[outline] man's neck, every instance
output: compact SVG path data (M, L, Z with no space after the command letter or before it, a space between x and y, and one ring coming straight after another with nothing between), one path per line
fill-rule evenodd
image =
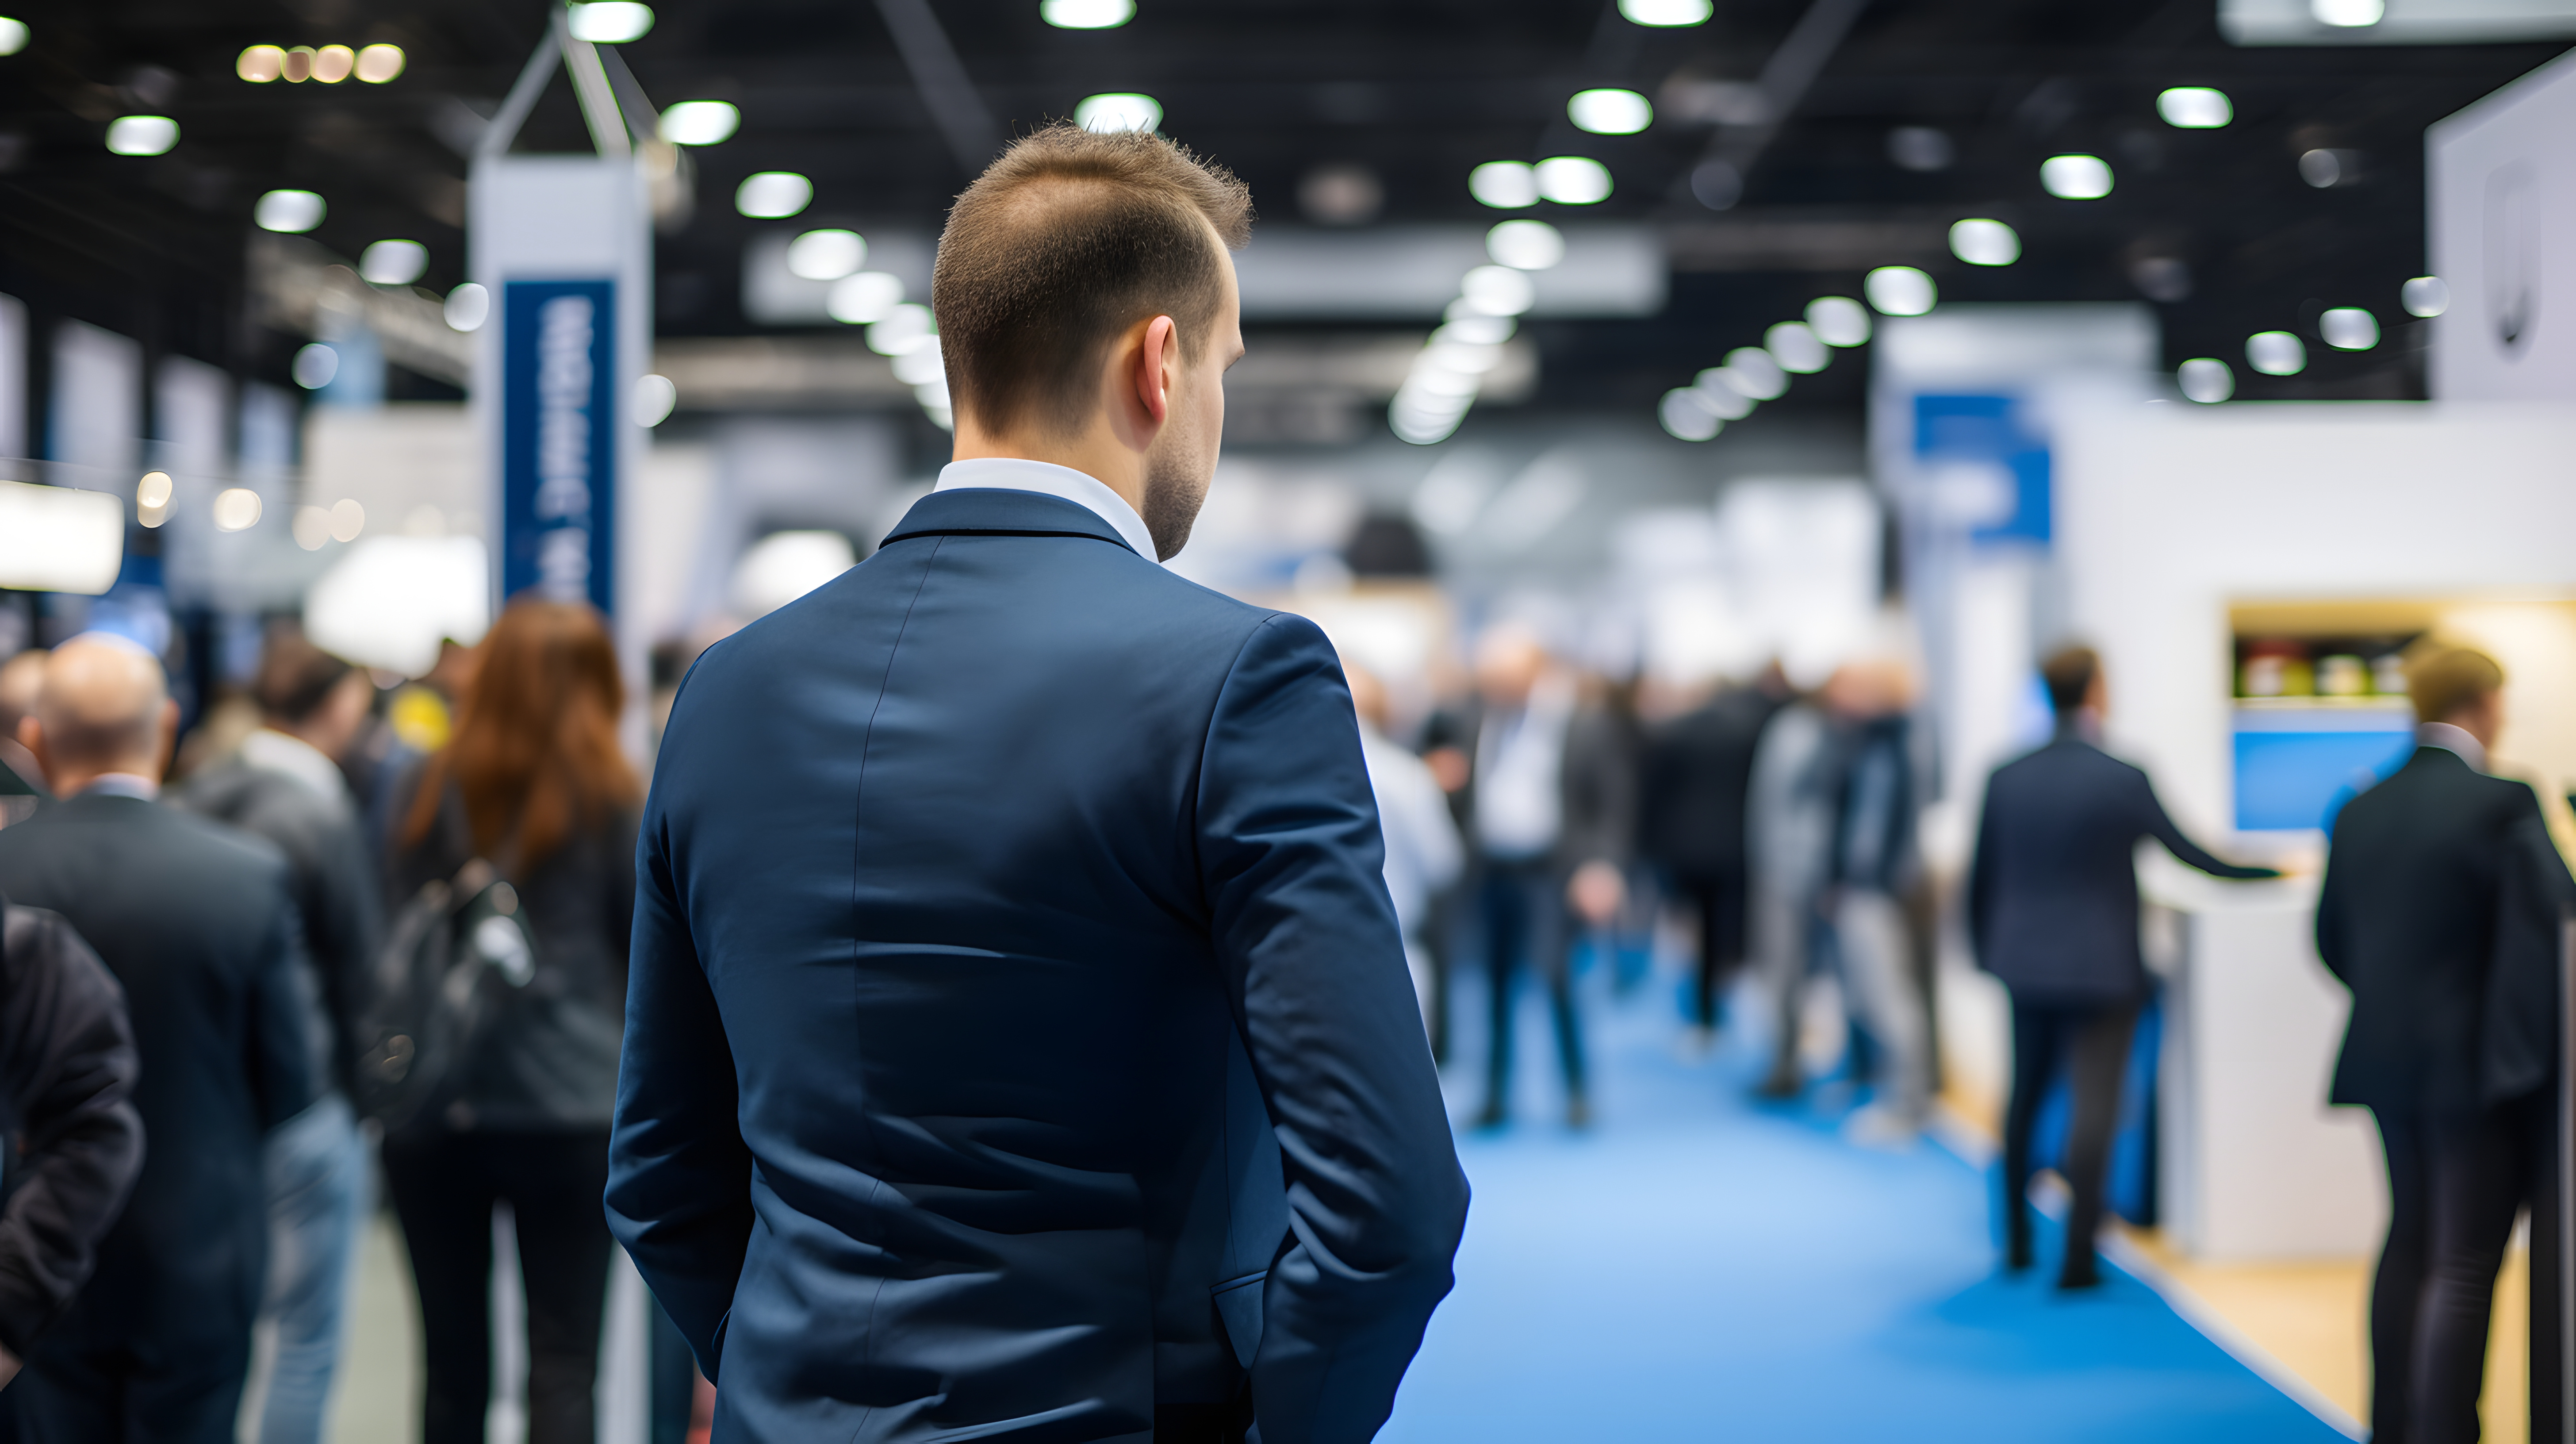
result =
M951 461L993 458L1028 460L1062 466L1089 475L1120 496L1140 517L1144 510L1144 457L1108 434L1106 426L1096 425L1084 434L1067 437L1000 436L985 432L964 415L959 415Z
M102 782L112 780L140 785L120 786L117 790L149 795L159 790L155 770L148 762L128 762L122 764L51 772L48 779L59 797L70 798L88 791Z

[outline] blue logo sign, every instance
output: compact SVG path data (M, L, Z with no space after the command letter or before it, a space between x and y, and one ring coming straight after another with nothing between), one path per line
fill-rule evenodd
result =
M559 601L588 601L605 613L612 611L616 479L615 284L608 280L505 282L502 378L503 486L500 561L503 599L528 591Z

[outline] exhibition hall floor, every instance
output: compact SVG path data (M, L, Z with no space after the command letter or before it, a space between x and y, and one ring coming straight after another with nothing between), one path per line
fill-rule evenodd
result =
M1930 1139L1898 1153L1846 1143L1837 1126L1847 1103L1828 1092L1806 1104L1772 1107L1748 1099L1756 1044L1739 1028L1707 1062L1676 1061L1670 983L1653 978L1623 1001L1590 991L1596 1124L1581 1135L1567 1131L1543 1012L1523 1000L1515 1124L1491 1133L1463 1132L1460 1150L1476 1192L1454 1292L1436 1317L1382 1439L1389 1444L1699 1438L1938 1441L2333 1441L2346 1436L2188 1322L2149 1284L2116 1267L2098 1292L2059 1297L2044 1270L2003 1278L1991 1234L1988 1173ZM1482 1068L1483 997L1461 986L1450 1085L1454 1113L1470 1117ZM2043 1263L2054 1263L2057 1238L2043 1232Z

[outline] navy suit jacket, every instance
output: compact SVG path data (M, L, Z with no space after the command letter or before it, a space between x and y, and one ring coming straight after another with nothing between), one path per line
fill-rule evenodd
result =
M2068 730L2051 743L1997 769L1989 781L1969 883L1968 919L1971 942L1980 963L2024 1002L2078 1004L2121 1002L2143 996L2148 986L2139 941L2140 908L2134 856L2137 843L2152 836L2184 863L2224 878L2258 879L2278 876L2271 868L2230 866L2199 847L2168 818L2143 770L2105 754Z
M1380 871L1382 844L1351 706L1332 649L1311 622L1225 599L1139 556L1086 508L1035 493L979 488L931 494L863 565L709 650L675 701L642 827L628 1014L607 1200L612 1226L719 1388L716 1438L1149 1440L1157 1407L1239 1401L1246 1383L1265 1444L1370 1438L1451 1276L1467 1200Z

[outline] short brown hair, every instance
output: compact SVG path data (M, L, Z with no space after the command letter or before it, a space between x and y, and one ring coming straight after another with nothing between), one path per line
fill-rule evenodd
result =
M1007 430L1031 417L1067 430L1081 427L1087 407L1087 374L1112 337L1158 313L1173 316L1183 357L1195 359L1208 341L1223 294L1222 256L1206 243L1210 228L1228 249L1247 243L1252 219L1249 189L1229 172L1154 132L1095 133L1058 121L1017 141L956 200L939 244L931 296L954 407L990 429Z
M269 624L260 663L252 688L253 696L266 716L292 724L307 721L353 669L349 663L316 647L294 620L279 618Z
M2412 663L2407 669L2408 694L2419 723L2443 722L2463 708L2502 688L2506 678L2499 664L2486 654L2468 647L2443 648Z
M2041 673L2055 711L2062 714L2073 711L2081 705L2101 671L2100 657L2092 647L2080 645L2071 645L2060 648L2048 656L2041 665Z

